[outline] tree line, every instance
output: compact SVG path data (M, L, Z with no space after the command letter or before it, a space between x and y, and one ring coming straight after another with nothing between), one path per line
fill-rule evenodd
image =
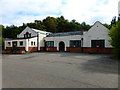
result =
M17 26L13 25L4 27L3 25L0 25L0 46L2 46L2 43L4 47L4 40L2 39L7 38L17 38L18 33L19 35L28 25L31 29L32 28L36 29L50 32L55 33L64 32L79 31L85 31L89 30L92 26L93 25L89 25L84 22L80 23L78 22L74 19L70 21L68 21L68 20L63 17L65 16L56 17L58 18L47 16L49 17L44 18L46 19L40 20L34 20L34 22L28 23L25 24L24 22L22 26ZM110 29L109 34L109 35L111 38L110 42L111 44L114 48L114 52L116 56L120 58L119 54L120 56L120 15L117 22L116 17L113 17L113 18L110 25L106 24L102 24L105 26L109 29Z
M3 25L0 26L2 29L2 37L5 38L17 38L17 34L21 33L26 27L26 26L30 26L28 27L36 29L50 32L55 33L64 32L79 31L86 31L90 29L91 27L91 25L89 25L84 22L80 23L78 22L74 19L70 21L68 21L68 20L63 17L65 16L56 17L58 18L47 16L49 17L44 18L46 19L40 20L34 20L34 22L28 23L25 24L24 22L22 26L17 26L13 25L4 27ZM103 24L108 28L110 28L110 25L106 24Z
M28 27L36 29L50 32L54 33L65 32L78 31L82 31L82 30L86 31L90 29L91 27L91 25L89 25L84 22L80 23L73 19L74 20L68 21L68 20L63 17L65 16L56 17L58 18L47 16L49 17L44 18L46 19L40 20L34 20L34 22L28 23L25 24L24 22L22 26L17 26L13 25L4 27L3 25L0 26L2 29L2 37L5 38L16 38L17 36L17 34L21 33L25 28L26 26L30 26Z

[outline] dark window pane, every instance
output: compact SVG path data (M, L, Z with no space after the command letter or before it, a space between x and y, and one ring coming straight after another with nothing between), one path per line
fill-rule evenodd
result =
M46 46L47 47L54 47L54 41L47 41L45 42Z
M31 45L33 45L33 41L32 40Z
M104 48L105 46L105 40L91 40L91 47L94 48Z
M9 47L11 44L11 42L8 42Z
M20 46L24 45L23 44L23 41L20 41Z
M70 40L70 47L81 47L81 41L79 40Z
M24 38L26 38L31 37L31 33L27 32L24 34Z

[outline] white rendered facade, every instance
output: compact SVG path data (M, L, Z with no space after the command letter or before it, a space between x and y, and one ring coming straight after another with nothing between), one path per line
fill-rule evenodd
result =
M60 47L62 47L64 51L68 51L72 50L75 51L73 50L82 51L80 50L84 48L87 49L92 50L92 49L96 49L98 48L93 48L92 45L93 41L95 40L99 41L103 41L104 43L104 47L102 48L105 52L105 48L109 49L109 48L111 49L112 47L109 42L110 38L108 34L109 30L98 21L87 31L84 31L81 35L81 33L73 35L69 35L65 36L66 35L58 36L49 36L52 35L51 33L47 32L34 29L27 27L18 35L17 34L18 39L12 40L5 40L5 49L12 47L11 48L13 47L13 42L16 41L17 41L17 47L21 49L25 49L25 51L42 51L43 49L43 48L47 51L59 51L60 49ZM80 41L81 46L76 48L69 46L71 45L71 41ZM52 41L54 45L51 47L46 47L46 42L50 42ZM26 34L27 33L32 37L28 38L24 38ZM64 47L60 45L61 41L63 43ZM23 41L22 46L20 44L21 41ZM11 45L8 45L8 42L11 42Z
M91 40L104 40L105 42L105 48L109 48L113 47L111 46L109 41L110 39L110 37L108 35L109 29L108 29L99 22L98 21L92 26L94 27L91 27L88 31L83 33L83 35L74 35L66 36L52 37L47 37L46 36L45 41L54 41L54 47L57 47L57 51L59 51L59 44L62 40L65 44L65 50L66 52L66 47L70 47L70 40L81 40L82 41L83 38L83 42L81 42L82 46L83 47L91 47Z
M44 36L45 38L47 34L48 36L49 32L42 31L34 29L27 27L18 35L17 34L17 39L6 39L5 42L5 49L9 48L7 47L12 48L13 46L13 42L16 42L17 44L17 48L18 46L21 50L22 47L25 48L25 51L31 51L32 49L29 50L29 48L33 48L33 51L40 50L40 47L44 47L44 41L43 43L44 39ZM23 36L28 32L30 35L30 37L26 38ZM20 43L22 40L23 44L21 46ZM7 44L10 43L10 45Z

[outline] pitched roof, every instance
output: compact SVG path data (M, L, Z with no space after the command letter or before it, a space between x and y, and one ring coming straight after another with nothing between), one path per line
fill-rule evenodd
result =
M50 32L48 32L36 29L30 28L37 33L46 34L50 34Z
M83 35L83 32L81 31L77 31L73 32L69 32L57 33L51 34L46 37L55 37L64 36L77 35Z
M92 28L97 24L101 25L108 30L110 30L99 21L96 21L93 25L88 31Z
M32 36L34 37L30 37L24 38L25 37L21 38L5 38L5 40L15 40L26 39L35 38L37 36Z

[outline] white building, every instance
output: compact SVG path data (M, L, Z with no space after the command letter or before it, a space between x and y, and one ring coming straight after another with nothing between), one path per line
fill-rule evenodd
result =
M39 30L28 28L30 27L26 27L18 36L17 35L18 39L12 40L5 40L5 49L11 49L11 48L16 46L19 49L29 51L35 51L40 50L40 51L44 50L49 51L61 51L78 52L84 52L97 53L95 52L102 53L111 53L112 51L112 47L109 42L110 38L108 35L108 31L110 31L98 21L87 31L80 31L74 32L58 33L52 34L52 33Z
M21 50L30 51L37 51L43 49L44 45L44 38L49 34L51 33L48 32L39 30L27 27L18 35L17 34L17 39L6 39L5 42L5 49L13 49L11 48L16 47Z
M110 31L98 21L86 32L81 32L83 31L75 32L61 33L51 34L46 37L45 40L48 45L46 45L46 50L49 51L62 51L60 50L64 51L79 52L88 52L95 53L93 52L104 53L108 53L112 51L112 47L109 42L110 38L108 35L108 31Z

